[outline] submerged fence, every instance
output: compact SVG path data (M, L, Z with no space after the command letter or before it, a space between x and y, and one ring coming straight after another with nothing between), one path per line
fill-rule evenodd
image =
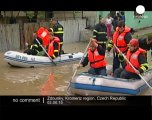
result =
M31 44L33 40L33 33L41 26L48 28L50 27L50 23L48 22L42 22L40 23L33 23L15 24L0 24L0 51L4 51L3 52L10 50L14 50L16 51L24 48L25 46L25 42L29 42L27 43ZM64 33L63 40L64 38L64 43L71 42L79 41L80 39L80 32L86 28L86 19L75 19L77 20L73 20L59 21L59 23L63 25L64 29Z
M3 24L5 25L0 25L0 49L1 51L14 50L19 50L20 48L20 37L19 24Z

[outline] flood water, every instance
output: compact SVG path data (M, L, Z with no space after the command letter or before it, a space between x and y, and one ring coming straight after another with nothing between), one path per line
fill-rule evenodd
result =
M3 59L3 57L4 53L0 53L0 95L67 95L66 90L68 83L72 77L74 72L76 69L76 64L80 63L79 62L79 61L74 62L55 66L42 67L38 68L22 68L12 67L7 64ZM77 42L73 43L65 43L63 47L63 48L66 53L70 53L79 52L79 51L84 52L86 47L88 43L86 42ZM152 90L150 89L149 89L142 93L142 95L152 95ZM83 71L87 71L88 67L87 65L87 67L79 69L77 73L79 73ZM111 63L111 59L108 59L109 63Z

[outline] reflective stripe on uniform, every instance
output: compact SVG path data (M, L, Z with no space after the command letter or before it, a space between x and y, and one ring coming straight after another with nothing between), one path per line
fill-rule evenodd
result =
M108 34L105 32L96 32L99 34Z
M58 28L58 31L62 31L63 29L62 28Z
M60 33L64 33L64 31L59 31L57 32L53 32L57 34Z
M60 42L60 44L63 44L63 42Z
M54 50L54 52L58 52L58 50Z
M97 33L97 30L94 30L92 31Z
M30 48L31 50L33 46L34 46L38 48L38 45L37 44L33 44L33 45L32 44Z
M106 44L108 42L102 41L98 41L98 43L105 43Z

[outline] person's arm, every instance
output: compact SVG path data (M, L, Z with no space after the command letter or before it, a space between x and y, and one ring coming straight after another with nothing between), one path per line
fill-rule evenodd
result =
M137 70L141 73L142 73L147 70L148 70L148 63L146 58L145 55L141 54L138 56L139 65L140 63L141 67Z
M82 62L81 61L82 67L83 67L87 66L89 61L88 58L88 53Z
M130 32L128 32L127 34L126 32L125 38L126 44L130 44L129 43L132 38L132 36Z
M55 24L53 27L53 33L57 32L58 30L58 26Z
M98 24L96 25L95 26L93 30L93 37L95 40L98 33Z
M105 51L102 47L101 45L98 45L97 49L99 54L101 55L105 55Z

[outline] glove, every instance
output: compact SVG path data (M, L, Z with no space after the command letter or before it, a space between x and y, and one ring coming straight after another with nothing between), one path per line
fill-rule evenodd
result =
M123 63L124 59L123 55L119 54L118 55L118 59L119 59L121 63L122 61Z

